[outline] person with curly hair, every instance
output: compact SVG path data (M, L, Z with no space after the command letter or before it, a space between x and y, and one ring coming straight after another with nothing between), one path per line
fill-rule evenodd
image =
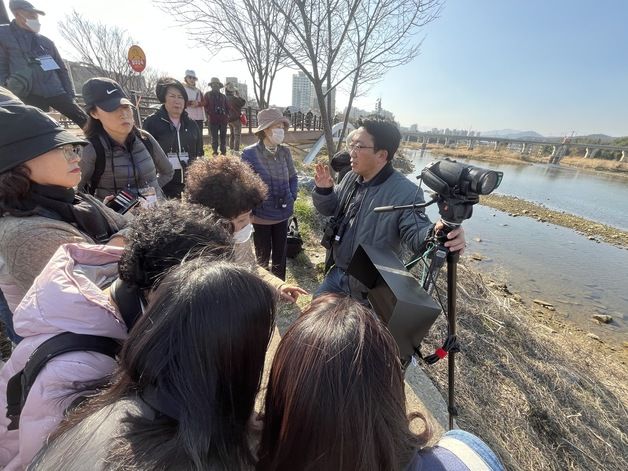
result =
M7 411L7 387L9 380L23 369L32 353L47 340L63 332L104 336L124 342L128 333L148 304L154 291L167 271L181 262L204 256L206 260L232 256L233 247L229 224L206 207L173 200L139 212L129 225L127 247L80 244L67 244L60 247L34 282L14 316L16 332L24 337L0 372L0 410ZM35 380L18 419L12 424L5 414L0 414L0 467L7 469L24 469L60 422L66 409L78 398L94 391L113 370L116 364L109 356L94 352L76 351L50 359Z
M282 298L287 301L295 302L300 294L308 294L302 288L292 285L277 277L256 263L251 237L253 230L251 219L252 210L264 202L267 194L267 186L255 172L246 164L235 157L223 156L218 156L209 160L205 159L198 160L191 165L188 172L187 183L183 198L189 202L203 205L214 210L222 217L231 221L234 230L235 252L235 262L245 265L278 290Z

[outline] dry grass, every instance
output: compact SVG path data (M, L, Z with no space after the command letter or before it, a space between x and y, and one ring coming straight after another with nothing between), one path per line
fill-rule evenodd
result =
M498 453L509 470L612 470L628 469L627 445L628 439L627 403L628 397L626 351L619 353L591 338L571 333L568 326L548 322L545 316L532 316L534 308L516 302L502 285L485 282L481 274L459 265L458 332L461 339L463 352L457 356L456 398L460 414L457 420L459 426L480 436ZM447 372L446 361L440 365L424 368L446 398L447 392ZM442 343L444 326L442 319L425 343L424 351L431 351Z

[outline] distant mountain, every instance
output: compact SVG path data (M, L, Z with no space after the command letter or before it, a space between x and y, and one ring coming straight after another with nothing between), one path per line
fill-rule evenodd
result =
M544 136L534 131L520 131L512 129L504 129L500 130L486 131L481 132L481 136L492 137L498 137L514 139L544 139Z

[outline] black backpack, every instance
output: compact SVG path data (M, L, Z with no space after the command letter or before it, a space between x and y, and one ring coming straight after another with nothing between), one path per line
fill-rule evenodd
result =
M68 332L65 332L54 336L39 345L31 355L23 369L10 378L7 384L7 408L6 417L11 421L7 428L9 430L17 430L19 426L20 415L29 393L37 377L48 361L62 354L77 351L88 351L100 353L115 359L121 347L120 343L113 338Z
M94 169L89 185L86 186L86 191L90 194L94 195L106 166L106 155L104 147L98 135L86 139L93 145L95 151L96 157ZM133 131L138 139L139 138L146 148L154 161L155 159L153 145L148 135L144 132L137 129Z

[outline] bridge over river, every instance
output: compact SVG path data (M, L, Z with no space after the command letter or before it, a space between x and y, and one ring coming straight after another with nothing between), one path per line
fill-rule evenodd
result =
M545 139L522 139L501 137L460 135L413 131L402 131L403 140L407 142L421 142L424 149L428 143L442 143L446 146L455 146L466 145L469 150L478 145L492 145L495 150L502 146L512 147L519 144L521 153L530 153L534 150L540 150L549 145L552 149L549 159L549 163L558 163L570 147L585 148L585 158L594 158L600 150L616 151L621 153L620 161L628 161L628 146L617 146L602 144L576 143L567 138L561 142Z

